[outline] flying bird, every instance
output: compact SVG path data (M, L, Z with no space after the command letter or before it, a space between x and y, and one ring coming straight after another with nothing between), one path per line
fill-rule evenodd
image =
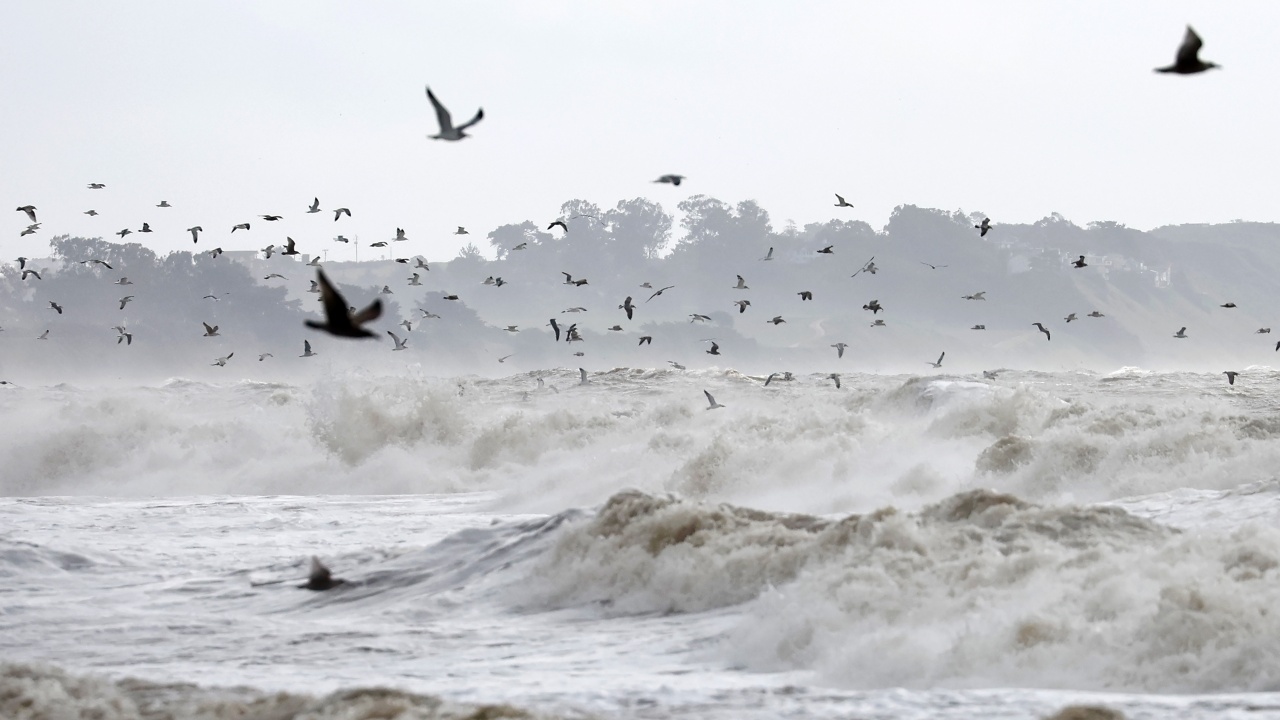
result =
M127 277L121 277L120 280L114 282L113 284L122 285L132 285L133 283L129 281Z
M29 275L35 276L37 280L42 280L41 275L36 270L32 269L23 269L21 272L21 280L26 280Z
M348 208L342 207L334 210L335 215L334 220L335 222L344 214L351 218L351 212Z
M766 255L758 260L762 261L770 261L773 259L774 247L770 247Z
M285 249L280 252L281 255L296 255L300 254L295 248L295 241L290 237L286 237L286 244Z
M981 291L970 295L962 296L962 299L969 300L985 301L985 291Z
M126 228L114 233L123 238L133 232L131 229Z
M708 400L709 404L708 410L712 410L722 408L727 406L717 403L714 398L708 391L704 390L704 394Z
M415 272L411 277L407 279L410 286L421 286L420 278L420 274Z
M123 326L115 328L118 332L117 344L124 342L127 346L131 346L132 338L133 337L132 333L127 332Z
M334 238L334 242L350 243L350 240L346 238L342 235L339 235Z
M265 360L265 358L271 357L275 357L270 353L263 353L259 355L258 361L261 362Z
M822 254L834 254L833 245L828 245L823 248L816 251L817 253Z
M668 183L678 187L685 178L685 176L672 174L668 174L662 176L653 182L658 183Z
M82 213L91 216L97 216L99 213L95 210L91 209Z
M863 306L862 305L862 309L872 311L874 315L883 309L878 300L874 299L868 303Z
M218 330L220 326L211 326L207 323L201 322L205 329L204 337L215 337L219 336Z
M1229 385L1234 385L1235 380L1239 373L1234 371L1225 371L1222 373L1226 375L1229 383Z
M978 324L973 326L969 329L974 330L984 330L986 329L984 324Z
M272 255L276 245L272 244L261 250L265 255L265 259L269 259Z
M36 338L36 339L41 340L47 340L50 331L47 328L41 335Z
M556 220L551 223L547 226L547 230L551 230L553 228L557 226L561 227L563 231L567 233L568 229L567 224L562 220Z
M730 289L750 289L745 283L743 276L737 274L737 284Z
M433 139L456 141L469 136L464 132L469 128L484 118L483 108L479 109L476 115L469 121L457 127L453 125L450 112L440 103L428 86L425 91L435 111L440 130L437 135L427 136Z
M690 322L704 322L712 320L709 316L703 315L694 313L696 314L690 314L691 319Z
M1271 328L1267 327L1269 328L1259 328L1256 332L1256 334L1268 334L1271 332Z
M318 354L313 352L308 340L304 340L304 353L298 357L312 357ZM369 334L372 336L372 333Z
M745 313L745 309L752 304L749 300L738 300L733 302L739 307L740 314Z
M319 205L318 197L313 199L313 203L309 207L307 211L308 214L312 214L321 212Z
M161 208L168 208L172 207L167 200L163 200L155 206Z
M20 211L26 213L32 223L37 223L36 210L35 206L29 205L20 206L16 208L16 211Z
M505 363L505 360L508 359L514 355L514 353L513 353L498 358L498 362L501 363Z
M1235 303L1233 302L1228 302L1219 306L1223 308L1228 308L1228 309L1237 307Z
M802 301L811 301L813 297L812 291L802 291L797 293L800 297Z
M284 279L288 279L281 274L277 273L272 273L262 278L265 280L270 280L275 278Z
M393 340L395 344L393 351L397 351L406 349L407 339L403 340L400 338L392 331L387 331L387 333Z
M1051 335L1049 330L1044 327L1041 323L1037 322L1032 324L1039 329L1039 331L1045 334L1047 342L1051 340Z
M939 357L936 362L928 362L932 367L936 369L941 367L943 360L945 356L945 350Z
M878 269L874 262L874 256L850 277L856 277L859 273L866 272L875 275Z
M216 259L219 255L223 253L223 249L221 247L217 247L208 252L212 258Z
M312 556L308 580L305 584L296 586L300 589L306 589L314 591L325 591L343 584L345 580L332 577L331 572L317 557Z
M640 336L638 345L652 344L652 336L644 335L646 336Z
M1186 327L1184 326L1177 331L1172 337L1180 339L1185 339L1188 337L1185 333Z
M238 229L242 229L246 230L246 231L250 229L250 223L247 222L234 225L232 229L232 233Z
M325 331L335 336L356 338L375 337L374 333L359 326L378 318L382 311L381 299L376 299L361 311L353 313L340 293L335 289L321 270L316 271L321 290L321 297L327 319L323 322L308 320L304 322L308 327Z
M667 286L658 290L651 294L649 298L645 301L646 303L659 296L668 289L672 289L676 286Z
M941 268L945 268L949 265L936 265L922 261L917 261L929 267L934 270Z
M990 222L989 218L984 218L980 224L973 226L977 229L980 229L980 237L984 237L990 229Z
M1087 267L1087 263L1085 261L1085 255L1080 255L1077 260L1072 262L1073 267L1078 269L1082 268Z
M204 230L201 226L194 226L186 230L192 234L193 244L198 242L198 234Z
M134 296L130 295L131 296L125 296L119 300L119 309L123 310L130 301L134 299Z
M143 222L139 232L144 233L151 233L152 231L148 222Z
M615 325L608 328L609 331L621 331L624 329L619 325Z
M457 230L452 234L457 235L466 235L470 233L463 226L457 226Z
M838 358L842 358L844 351L848 346L846 343L841 342L837 342L829 347L835 348L837 351Z
M632 303L632 296L627 296L624 301L625 302L617 307L620 309L624 309L629 320L633 319L633 312L635 307Z
M1077 319L1076 313L1072 312L1065 319L1064 317L1065 322L1069 323Z
M549 324L552 328L554 332L555 336L555 340L557 343L560 339L560 329L558 324L555 318L550 318Z
M781 316L777 316L765 322L769 323L776 325L774 326L787 322Z
M841 389L841 381L839 373L832 373L827 377L834 381L836 389Z
M89 183L87 187L90 189L101 189L105 188L105 184L101 183Z
M50 308L56 310L59 315L63 315L63 306L60 305L53 301L49 301Z
M1188 25L1183 41L1178 50L1173 65L1155 69L1156 73L1195 74L1220 66L1214 63L1200 60L1198 54L1204 43L1196 32Z
M846 201L840 194L835 194L837 201L834 205L836 207L848 207L852 208L854 206Z
M720 355L719 350L719 346L715 341L711 341L711 348L705 352L712 355Z
M276 215L260 215L259 217L267 221L271 221L272 222L277 221L282 219L282 216Z
M217 358L212 364L221 367L225 367L228 361L234 356L234 351L226 356Z

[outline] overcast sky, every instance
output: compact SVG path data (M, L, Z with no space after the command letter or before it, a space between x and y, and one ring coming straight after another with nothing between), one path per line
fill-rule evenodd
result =
M648 196L674 213L679 200L700 192L731 202L754 198L772 214L776 228L845 216L883 227L893 207L903 203L989 213L996 222L1031 222L1056 210L1077 223L1113 219L1143 229L1170 223L1278 219L1280 3L1102 2L551 2L163 2L7 2L0 56L6 141L0 145L0 232L5 258L46 255L52 234L104 236L149 222L157 232L133 236L159 251L193 247L185 228L199 223L207 231L198 248L257 249L292 235L302 250L348 260L353 250L330 240L339 232L368 244L406 228L412 251L442 261L502 223L553 220L562 201L580 197L608 207L625 198ZM1189 77L1154 74L1152 68L1170 63L1188 22L1205 38L1203 56L1226 69ZM482 106L487 117L460 143L429 140L437 125L423 89L428 84L460 121ZM41 233L19 239L28 220L10 207L39 207ZM323 208L350 207L353 218L304 213L315 195ZM650 182L666 172L689 176L679 188ZM837 191L857 207L832 208ZM254 228L229 234L232 225L247 220ZM260 214L284 215L280 223L263 223ZM471 238L450 235L464 224Z

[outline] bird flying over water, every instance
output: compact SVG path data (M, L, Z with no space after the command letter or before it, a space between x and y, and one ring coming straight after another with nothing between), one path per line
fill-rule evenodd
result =
M304 324L314 329L322 330L336 336L358 338L375 337L374 333L359 326L378 318L382 311L381 299L376 299L363 310L353 313L340 293L335 289L322 271L318 269L317 274L326 317L325 321L306 320Z
M928 364L932 365L935 369L940 368L945 357L945 351L939 357L936 362L928 362Z
M1234 371L1224 371L1222 374L1226 375L1229 383L1229 385L1234 385L1235 380L1239 373Z
M453 125L450 112L438 101L428 86L425 91L435 111L439 127L439 134L428 136L432 139L438 139L450 141L456 141L468 136L465 131L483 119L484 115L482 107L470 121L456 127Z
M212 364L221 367L225 367L228 361L234 356L234 351L226 356L217 358Z
M712 410L722 408L727 406L718 403L714 398L708 391L704 390L704 394L708 400L709 404L708 410Z
M714 341L711 341L711 348L705 352L712 355L720 355L719 348L718 344Z
M1160 68L1156 68L1154 72L1181 74L1196 74L1214 68L1221 67L1215 63L1200 60L1198 54L1204 43L1189 24L1182 43L1177 52L1174 64Z

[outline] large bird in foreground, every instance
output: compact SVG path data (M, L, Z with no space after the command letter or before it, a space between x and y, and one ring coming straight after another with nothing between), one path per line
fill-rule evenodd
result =
M433 139L456 141L468 136L464 131L484 118L483 108L479 109L476 115L469 121L456 127L453 125L450 112L440 103L428 86L425 91L435 111L440 129L437 135L427 136Z
M357 338L376 337L374 333L359 326L378 318L382 311L382 302L377 298L364 309L353 313L342 296L330 283L322 270L317 269L317 273L321 297L326 316L326 321L305 320L305 324L314 329L322 330L336 336Z

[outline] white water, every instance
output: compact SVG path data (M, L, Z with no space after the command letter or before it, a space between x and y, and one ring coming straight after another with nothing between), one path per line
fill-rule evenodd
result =
M0 671L0 717L6 696L57 707L112 702L122 708L159 697L193 706L264 701L261 692L291 691L288 702L340 714L369 699L322 695L345 688L389 686L425 717L448 716L419 692L457 703L507 703L544 714L655 717L1041 717L1072 703L1104 704L1136 717L1263 717L1280 705L1280 503L1273 398L1280 377L1253 368L1229 388L1221 376L1189 374L1003 374L993 382L964 377L845 376L840 390L818 375L770 385L727 372L614 371L578 387L576 372L560 371L538 392L534 377L450 380L343 375L305 386L250 384L215 386L176 380L151 388L18 388L0 393L0 578L0 659L17 664ZM322 594L298 590L312 553L350 584ZM86 672L160 683L146 686L85 678ZM703 387L728 407L708 412Z

